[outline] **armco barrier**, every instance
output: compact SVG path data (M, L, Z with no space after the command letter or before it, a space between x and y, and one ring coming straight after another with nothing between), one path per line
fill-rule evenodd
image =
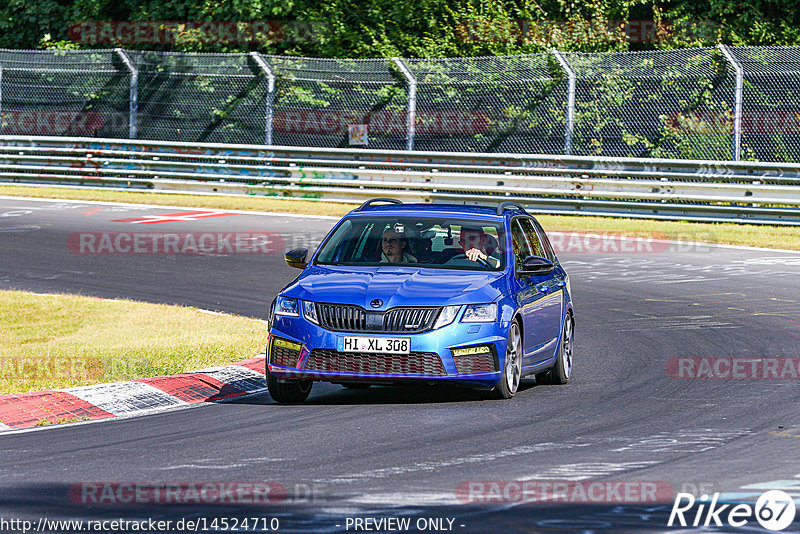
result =
M41 184L215 194L238 194L334 201L359 201L372 196L390 196L425 202L461 202L487 204L513 199L540 213L576 213L649 218L726 221L768 224L800 224L800 165L785 163L673 160L517 154L448 153L189 143L175 142L54 137L0 136L0 183Z

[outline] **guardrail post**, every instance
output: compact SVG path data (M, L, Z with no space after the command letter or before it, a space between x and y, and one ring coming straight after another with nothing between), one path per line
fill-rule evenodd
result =
M416 111L416 99L417 81L415 77L408 68L402 58L394 57L393 61L404 76L408 85L408 105L406 121L407 130L406 131L406 150L411 151L414 149Z
M2 134L2 73L3 75L2 63L0 63L0 134Z
M265 145L272 145L273 131L274 103L274 93L276 77L269 65L259 53L254 51L249 53L252 58L266 76L268 82L267 103L267 108L265 114Z
M721 52L734 69L736 78L735 83L734 123L734 137L732 147L732 156L734 161L739 161L741 149L742 117L743 81L743 69L726 45L720 43L718 47Z
M565 146L564 151L565 155L572 155L572 144L574 128L575 99L576 91L576 74L568 62L563 56L561 52L557 50L552 50L552 52L562 68L568 74L568 94L566 118L565 133Z
M115 51L130 73L129 104L129 139L136 139L138 134L138 70L122 48L115 48Z

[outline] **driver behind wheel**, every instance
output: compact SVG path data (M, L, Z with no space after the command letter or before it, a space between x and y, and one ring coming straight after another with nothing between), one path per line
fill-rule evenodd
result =
M491 267L495 268L499 267L501 262L499 258L500 251L496 241L492 236L488 236L481 227L461 227L459 243L468 259L476 262L482 260Z

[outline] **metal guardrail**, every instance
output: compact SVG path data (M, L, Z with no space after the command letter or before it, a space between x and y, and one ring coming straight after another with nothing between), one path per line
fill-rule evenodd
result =
M0 183L39 184L213 194L239 194L332 201L361 201L366 197L388 195L425 202L461 202L491 205L510 198L540 213L576 213L646 218L800 225L800 164L677 160L510 154L445 153L218 144L56 137L0 136Z

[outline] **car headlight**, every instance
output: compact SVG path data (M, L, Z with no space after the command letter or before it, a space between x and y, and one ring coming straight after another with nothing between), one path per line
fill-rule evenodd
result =
M304 317L308 320L316 324L320 324L317 317L316 307L314 302L308 301L302 301L303 313Z
M275 315L295 316L299 316L298 309L298 303L297 299L280 296L279 295L276 302L275 311Z
M460 322L474 323L479 322L494 322L497 318L497 303L489 303L487 304L482 304L470 305L466 307L464 314Z
M461 306L445 306L441 311L433 327L435 329L451 324L454 320Z

